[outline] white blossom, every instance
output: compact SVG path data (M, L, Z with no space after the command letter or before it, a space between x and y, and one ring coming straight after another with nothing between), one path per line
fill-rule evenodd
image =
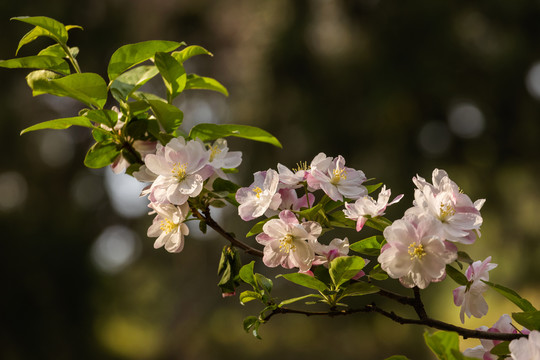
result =
M343 211L347 218L357 221L356 231L360 231L368 219L384 215L384 212L388 206L397 203L403 196L402 194L397 196L393 201L389 202L391 190L383 186L377 200L368 195L361 197L354 202L356 203L345 203L345 208Z
M528 338L524 337L519 339L513 340L510 343L509 348L511 352L511 356L513 360L540 360L540 332L535 330L530 332Z
M395 279L399 278L400 282L405 286L410 288L417 286L422 289L426 288L430 282L441 281L445 276L445 266L457 258L457 249L452 244L445 242L441 234L440 223L432 217L424 216L408 216L396 221L385 229L383 234L388 243L381 250L378 260L383 270L387 272L389 276Z
M236 195L236 199L240 204L238 211L239 215L244 221L248 221L254 219L263 215L268 209L273 210L277 210L281 202L281 195L277 192L279 183L279 175L275 170L269 169L266 171L262 171L254 173L254 182L248 187L238 189Z
M150 237L157 237L154 243L154 248L157 249L163 246L168 252L175 253L181 252L184 246L184 236L189 234L189 229L184 222L189 210L188 204L187 203L177 206L170 204L162 204L152 203L148 206L153 209L156 214L152 224L149 228L147 234Z

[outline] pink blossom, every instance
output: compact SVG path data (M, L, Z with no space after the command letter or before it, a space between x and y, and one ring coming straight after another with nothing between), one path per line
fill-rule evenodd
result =
M492 349L502 341L494 340L481 339L481 345L477 346L473 348L466 349L463 354L466 356L486 360L496 360L499 358L497 356L490 353L491 349ZM477 328L477 330L484 331L500 333L518 333L517 329L512 325L512 321L509 315L505 314L500 317L500 319L490 328L483 326Z
M308 167L306 163L302 163L298 165L298 168L291 170L282 164L278 163L277 167L279 175L280 181L280 188L286 188L293 189L302 187L302 183L306 180L307 176L309 173Z
M483 293L489 288L482 280L489 281L489 271L497 267L497 264L490 263L492 257L488 256L484 261L476 261L467 268L466 275L469 282L466 286L460 286L453 291L455 306L461 306L460 317L462 323L464 323L464 315L466 314L469 318L472 316L479 318L487 314L488 309L488 305L483 297Z
M312 263L315 258L315 254L311 244L317 242L317 237L321 234L322 228L318 223L312 221L300 223L294 214L290 210L285 210L279 213L279 218L270 220L263 225L263 232L256 237L257 242L265 246L263 252L263 263L269 267L275 267L279 265L288 269L296 267L302 272L308 271L311 267Z
M248 187L238 189L236 195L236 199L240 204L238 211L240 217L245 221L252 220L263 215L268 209L273 210L277 210L281 202L281 196L278 192L279 176L275 170L270 169L266 171L256 172L254 175L254 182Z
M367 189L361 184L367 179L362 171L353 169L345 166L345 159L340 155L334 159L328 157L323 153L321 153L314 158L311 164L311 170L307 177L307 181L309 186L314 189L322 189L333 201L343 201L343 197L350 199L357 199L367 194Z
M184 138L181 137L172 139L165 147L158 143L156 154L150 154L146 156L145 163L149 171L157 175L155 180L150 187L150 198L151 202L166 203L168 202L176 205L180 205L186 202L189 197L195 197L199 195L203 187L204 180L208 178L211 174L206 167L209 159L209 155L200 142L191 140L186 142Z
M184 222L189 210L188 204L187 203L177 206L170 204L162 204L152 203L148 206L155 210L150 214L155 213L157 214L154 219L152 224L149 228L147 234L150 237L157 237L154 243L154 248L159 248L163 246L168 252L174 253L181 252L184 246L184 236L189 234L189 229Z
M483 221L480 211L485 201L483 198L473 203L469 197L461 191L457 184L450 179L444 170L435 169L433 172L433 184L429 184L421 176L416 176L413 181L417 187L415 194L414 207L407 210L406 214L429 214L437 219L442 225L443 236L446 240L468 244L473 243L480 234L479 230Z
M540 360L540 331L532 330L527 338L524 337L510 342L509 348L511 352L511 356L513 360Z
M227 141L221 138L214 141L213 145L208 145L209 161L209 166L212 167L217 175L222 178L227 179L226 175L222 169L230 169L238 167L242 161L242 152L238 151L230 151L227 145ZM198 140L204 145L202 141Z
M371 197L367 195L359 198L352 204L346 202L345 205L344 213L347 218L357 221L356 231L360 231L363 227L366 221L370 218L376 217L384 215L387 206L397 203L403 196L402 194L397 196L393 201L389 202L391 190L383 186L376 201Z
M396 221L385 229L383 234L388 243L381 250L378 260L382 268L394 279L398 278L403 285L410 288L417 286L422 289L426 288L430 282L441 281L445 276L445 266L457 259L457 249L452 244L445 242L441 234L440 223L432 217L426 216L407 216L402 219Z

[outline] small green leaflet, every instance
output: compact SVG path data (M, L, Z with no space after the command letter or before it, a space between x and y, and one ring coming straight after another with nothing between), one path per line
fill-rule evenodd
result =
M239 137L255 141L263 142L271 144L282 149L282 146L278 140L269 133L259 128L251 126L243 125L215 124L205 123L203 124L199 124L193 127L190 132L189 136L192 140L198 138L204 141L209 141L231 136Z
M153 57L158 52L170 52L185 44L183 43L168 41L153 40L125 45L116 50L111 57L108 67L108 74L110 81L114 80L121 74L128 69Z
M20 134L21 135L28 132L39 130L48 129L66 129L72 126L81 126L90 128L94 128L93 124L89 120L89 119L83 116L78 116L76 117L64 118L47 121L39 123L35 125L29 127L21 131Z
M193 46L189 46L185 48L180 51L176 51L171 54L178 62L182 63L189 59L190 58L197 55L206 55L213 56L213 54L207 50L200 46L195 45Z
M169 103L186 88L186 73L183 65L172 56L167 53L161 52L155 53L155 63L163 79L167 91Z
M365 261L361 257L355 256L341 256L343 257L338 257L331 261L330 264L329 271L332 281L337 288L344 283L348 281L358 274L359 271L362 270L365 265Z
M536 308L527 300L523 298L518 294L514 291L501 285L495 284L488 281L480 280L501 294L516 305L522 310L526 312L536 311Z
M39 56L31 56L25 57L6 60L0 60L0 67L9 68L23 68L40 69L54 71L64 75L70 75L70 70L69 66L67 62L61 58L53 56L41 55Z
M159 73L159 70L153 65L141 65L125 72L120 75L111 83L110 88L112 95L120 101L126 101L131 94Z
M35 28L23 36L19 43L16 53L17 54L21 47L35 40L40 36L47 36L59 43L65 45L68 39L68 29L61 23L51 18L43 16L30 17L25 16L15 17L10 19L27 23L36 26Z
M194 74L187 75L187 80L185 85L185 89L190 89L209 90L219 92L228 97L228 92L224 86L216 80L212 78L204 77Z
M525 327L530 330L536 330L540 331L540 311L524 311L526 312L515 313L511 313L514 320Z
M350 250L366 255L373 256L379 256L380 252L384 238L384 237L380 235L376 235L359 241L354 243L349 246Z
M315 278L309 275L301 273L290 273L288 274L278 275L278 277L283 277L288 280L298 285L323 292L328 289L327 285Z
M120 151L117 144L113 142L106 142L95 143L89 150L85 158L84 163L87 167L92 168L101 168L111 164L120 153Z

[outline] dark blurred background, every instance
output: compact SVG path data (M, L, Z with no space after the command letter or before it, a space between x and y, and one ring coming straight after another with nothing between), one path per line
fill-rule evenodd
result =
M51 0L44 2L21 0L0 2L0 59L13 58L18 41L31 27L8 18L23 15L44 15L85 29L70 31L70 46L80 46L79 62L83 70L105 75L109 57L120 45L153 39L176 40L201 45L213 52L215 57L197 57L186 63L187 71L217 78L230 90L229 98L199 90L182 95L177 104L184 110L186 129L198 122L225 122L259 126L275 134L283 144L283 150L241 140L230 140L231 149L244 151L244 162L234 180L247 187L254 171L311 160L318 152L346 157L347 164L385 182L395 195L405 193L405 199L388 211L389 218L398 219L414 198L411 179L416 173L430 180L433 168L444 168L472 199L485 198L483 236L475 245L461 248L479 261L491 254L500 267L492 272L490 280L510 286L539 306L540 210L539 168L540 102L540 2L536 0L434 1L351 0L347 1L225 0L221 1L137 0ZM44 131L18 136L21 129L42 121L75 115L81 106L70 99L42 96L33 98L24 80L26 72L1 69L0 254L0 359L299 359L380 359L399 353L414 359L432 358L422 341L422 328L401 326L373 314L339 318L277 317L261 328L262 342L243 332L242 319L259 311L258 305L239 306L237 298L222 299L217 285L216 266L224 241L210 232L204 237L194 228L180 255L154 249L145 232L151 222L142 199L138 198L140 187L125 175L114 176L109 170L88 170L81 163L92 140L86 130ZM425 295L429 314L457 324L459 309L452 304L453 283L431 284ZM501 314L519 310L488 291L491 314L480 320L466 320L467 327L493 324ZM249 229L229 209L216 214L227 229L241 235ZM20 55L32 55L51 43L45 38L23 48ZM302 294L276 278L276 295L297 296ZM160 81L150 83L150 90L162 91ZM369 235L348 233L351 242ZM255 271L267 272L259 262Z

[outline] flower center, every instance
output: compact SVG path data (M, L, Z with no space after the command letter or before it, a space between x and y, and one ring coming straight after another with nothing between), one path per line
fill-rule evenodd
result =
M177 178L179 182L185 179L187 174L186 173L186 168L188 164L186 163L182 164L179 163L175 164L171 172L172 172L173 176Z
M455 210L452 204L447 204L441 203L440 206L440 212L439 219L440 217L441 221L445 221L448 217L452 216L455 214Z
M160 229L167 234L168 234L174 230L178 227L178 224L176 224L170 220L169 219L165 219L161 221L160 225Z
M251 190L256 194L257 199L258 198L260 198L260 196L263 191L260 187L256 187Z
M280 240L280 246L279 244L280 251L287 253L291 251L296 251L296 247L294 243L293 242L294 237L291 234L287 234L285 237Z
M347 172L345 168L340 168L342 169L337 168L335 169L334 169L332 174L332 178L330 181L331 184L336 185L341 180L345 180L347 177Z
M296 164L297 166L296 168L292 168L292 170L295 174L296 173L301 170L306 171L310 169L310 166L308 166L307 161L303 161L305 162L299 162Z
M212 162L214 160L215 156L221 153L222 151L223 150L219 149L217 145L213 145L215 146L210 146L210 157L209 161Z
M409 259L414 260L414 258L421 259L426 255L426 252L422 244L418 244L418 246L416 242L414 242L410 244L408 248L408 252L411 257L412 258Z

